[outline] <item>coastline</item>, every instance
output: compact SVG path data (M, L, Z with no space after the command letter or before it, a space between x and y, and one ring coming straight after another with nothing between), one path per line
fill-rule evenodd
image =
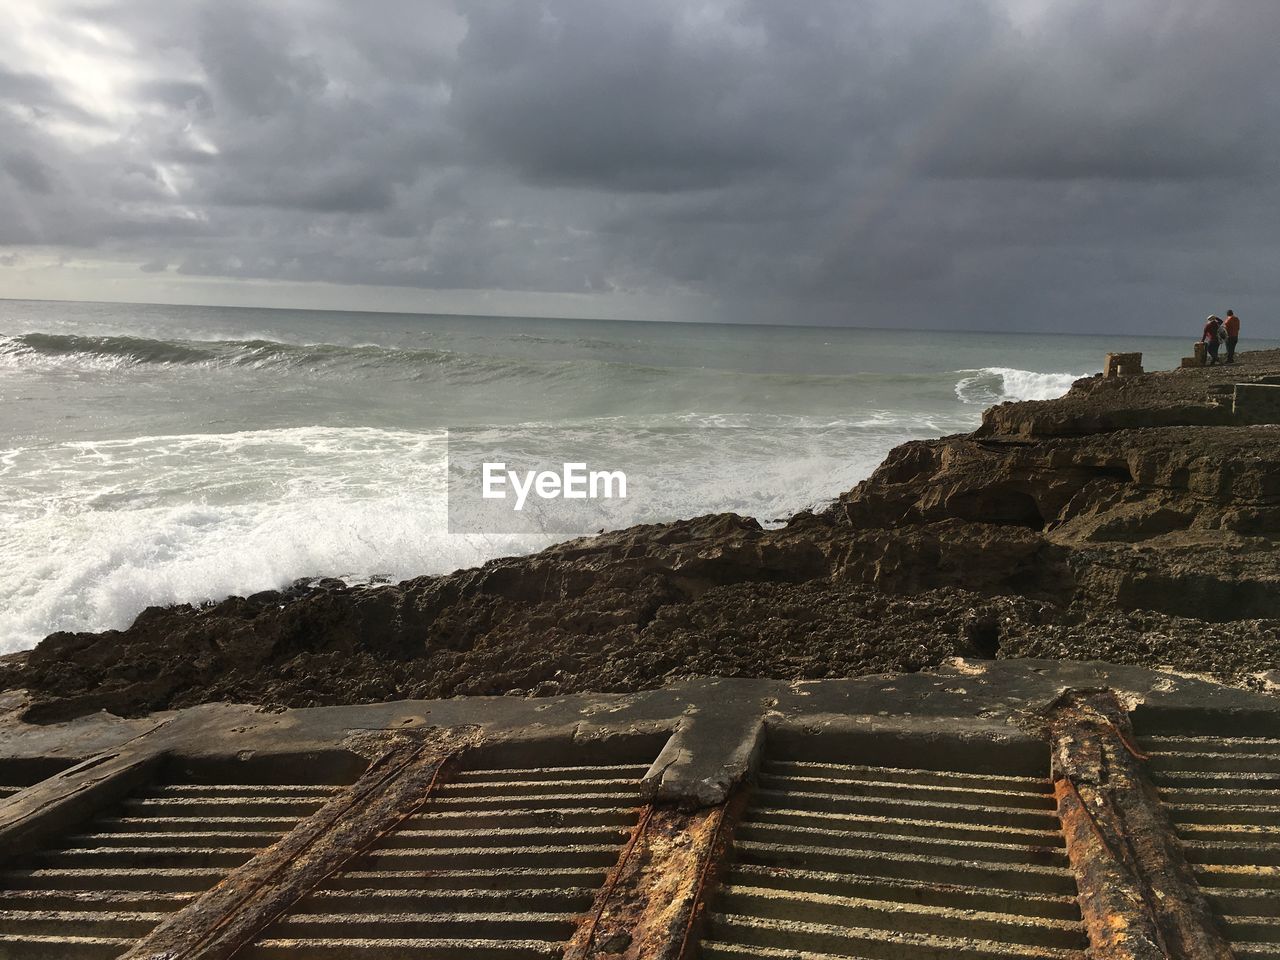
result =
M1280 375L1280 350L1243 353L1238 366L1153 373L1121 380L1086 378L1059 400L1007 403L987 410L976 432L897 446L873 475L820 513L800 513L776 530L728 513L625 529L448 574L373 589L334 583L227 599L213 606L148 608L127 631L51 635L26 657L0 663L0 687L29 691L31 720L56 719L102 709L124 716L218 700L291 707L479 694L546 695L582 692L630 692L706 676L794 680L919 671L954 657L1080 659L1172 667L1245 683L1280 657L1280 612L1273 609L1280 573L1273 542L1280 533L1280 459L1272 417L1241 419L1230 410L1230 384Z

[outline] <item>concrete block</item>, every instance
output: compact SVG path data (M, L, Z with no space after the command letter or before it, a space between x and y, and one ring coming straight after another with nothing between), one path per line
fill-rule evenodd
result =
M1121 376L1132 376L1142 373L1142 355L1139 351L1129 353L1108 353L1105 358L1103 375L1105 379Z
M655 802L675 802L685 809L713 806L724 802L735 785L752 774L759 761L765 735L762 715L750 711L742 712L715 711L702 713L694 712L682 717L675 731L641 782L642 793Z

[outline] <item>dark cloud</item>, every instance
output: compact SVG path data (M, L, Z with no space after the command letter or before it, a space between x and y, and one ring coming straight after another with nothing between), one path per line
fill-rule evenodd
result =
M49 194L53 189L49 174L40 160L26 152L14 152L5 157L3 161L3 168L16 182L20 187L32 193L42 195Z
M1270 105L1279 79L1280 6L1267 0L885 0L778 3L774 0L466 0L390 0L371 9L337 0L267 5L236 1L103 0L46 14L45 36L0 37L0 200L0 241L132 259L142 270L214 278L573 294L613 291L702 298L723 317L1058 329L1085 316L1096 330L1116 315L1153 330L1186 305L1229 290L1241 311L1271 297L1280 120Z

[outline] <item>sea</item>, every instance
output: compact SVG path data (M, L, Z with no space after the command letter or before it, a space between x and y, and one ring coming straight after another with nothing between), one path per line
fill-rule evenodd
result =
M208 602L325 576L378 584L470 567L495 557L532 551L565 537L564 533L449 531L445 500L449 433L513 442L529 432L565 431L590 442L610 464L659 478L621 521L683 518L730 510L774 525L798 510L820 507L868 476L891 448L907 440L969 431L992 403L1061 396L1075 379L1098 371L1107 350L1141 350L1149 370L1175 367L1190 339L462 316L0 300L0 653L30 648L50 632L124 628L148 605Z

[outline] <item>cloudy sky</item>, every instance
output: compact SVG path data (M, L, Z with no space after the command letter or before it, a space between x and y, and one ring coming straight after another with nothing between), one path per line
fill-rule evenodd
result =
M120 0L5 0L0 58L0 296L339 307L372 309L949 327L1182 332L1228 305L1280 336L1265 314L1279 298L1280 3L1270 0L412 0Z

